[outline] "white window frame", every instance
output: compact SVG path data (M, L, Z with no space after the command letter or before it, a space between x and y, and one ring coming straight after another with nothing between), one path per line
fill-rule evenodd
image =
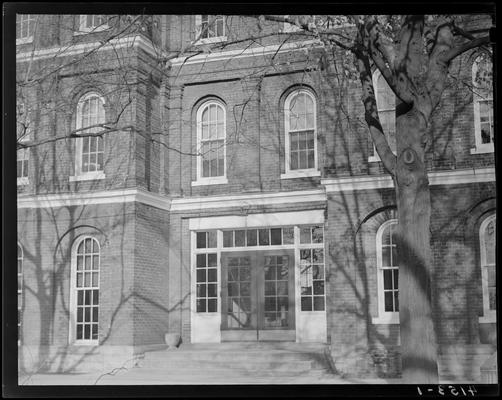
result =
M71 250L71 262L70 285L70 292L69 335L69 344L88 346L95 346L99 344L99 327L101 303L101 294L100 283L102 270L101 265L102 252L101 251L101 246L99 242L94 236L88 235L83 235L74 240ZM77 340L76 335L77 331L76 327L77 321L77 287L76 283L77 265L77 256L78 248L85 239L92 239L97 243L99 251L99 264L98 287L99 294L98 315L98 340L84 339Z
M93 32L100 32L106 30L107 30L111 27L106 23L102 24L103 25L87 27L86 24L88 15L86 14L84 15L80 15L79 18L79 30L74 32L74 35L78 35L87 34ZM102 15L100 14L91 14L94 15Z
M21 295L21 300L23 297L23 290L24 282L23 278L24 268L24 251L21 245L17 242L18 250L18 254L17 261L19 266L19 260L21 263L21 272L17 269L18 287L17 291L18 297L18 302L17 306L18 314L18 319L17 323L18 329L18 338L17 342L18 346L21 345L21 336L19 332L22 325L22 317L21 313L23 308L23 301L19 302L19 295ZM21 289L19 289L19 279L21 279Z
M196 41L196 44L206 44L223 42L227 41L226 28L226 15L216 15L212 17L222 17L223 21L223 35L210 38L201 38ZM202 25L202 15L196 15L195 18L196 34L195 38L197 39L201 35Z
M375 145L373 141L370 133L368 133L369 135L369 140L371 143L373 147L373 155L368 156L368 162L380 162L381 160L379 156ZM373 87L375 91L375 99L378 105L377 97L378 99L378 96L377 83L381 76L381 72L377 69L372 74ZM377 105L377 108L378 112L383 111L383 112L388 111L394 111L395 113L395 107L391 109L379 109ZM391 150L395 156L396 154L396 149L391 149ZM387 139L386 133L385 131L384 134Z
M296 89L289 94L285 100L284 107L284 123L285 153L285 173L280 176L281 179L285 179L309 177L321 176L318 164L318 151L317 106L317 100L313 93L309 90L303 89ZM290 166L291 162L290 145L290 105L293 98L301 94L305 94L310 97L313 102L314 118L314 124L313 128L314 132L314 167L312 168L291 170Z
M27 160L28 164L28 175L30 170L29 166L30 154L30 148L26 148L22 149L16 149L16 175L17 173L17 162L19 159L19 155L23 153L23 160ZM31 131L30 126L31 122L29 117L30 116L26 115L26 120L29 121L27 129L25 133L22 137L18 139L20 143L27 142L31 141ZM29 185L29 176L22 176L17 178L17 186ZM19 103L20 110L17 118L27 113L26 108L24 103Z
M377 267L377 290L378 312L378 317L372 317L372 324L399 324L399 312L393 312L385 311L384 283L383 280L382 255L382 245L383 233L390 225L394 225L398 223L398 219L390 219L382 224L379 228L376 234L376 245Z
M493 106L493 91L490 97L485 98L478 94L475 88L475 77L476 77L481 56L478 56L474 61L472 67L472 82L474 90L473 91L473 103L474 121L474 125L475 147L471 148L470 153L475 154L494 153L494 143L482 143L481 132L481 127L480 102L485 101L492 101L492 108ZM492 115L492 120L494 117L494 109Z
M224 103L215 99L211 99L200 105L197 111L196 116L197 146L197 166L196 168L197 172L197 179L190 184L193 186L224 184L228 184L227 171L227 126L226 107ZM206 177L203 176L203 158L201 154L199 154L202 148L202 115L206 108L213 104L215 104L223 109L223 113L224 131L225 135L223 142L224 169L224 173L222 176Z
M482 286L483 308L483 316L478 318L480 323L496 323L496 314L497 310L491 310L489 307L489 297L488 282L487 261L486 253L485 236L485 232L488 225L490 223L494 220L496 225L496 215L494 214L485 218L481 224L479 230L480 257L481 275Z
M17 23L18 25L17 19L18 15L21 19L22 20L18 23L22 25L20 30L22 33L22 27L24 23L29 23L27 24L34 23L33 32L35 32L37 21L37 17L32 14L19 14L17 15L16 16L16 31L17 29ZM33 42L33 34L28 36L16 38L16 44L24 44ZM28 17L24 20L23 17Z
M82 165L83 138L77 138L75 144L75 175L69 177L70 182L76 181L95 180L103 179L106 177L104 171L105 156L106 152L105 145L105 136L102 137L103 151L103 169L98 171L82 172ZM89 92L81 97L77 105L76 128L78 130L82 128L82 120L83 106L87 100L94 97L98 97L103 106L106 120L106 115L105 100L98 92ZM84 132L79 130L76 135L82 134Z

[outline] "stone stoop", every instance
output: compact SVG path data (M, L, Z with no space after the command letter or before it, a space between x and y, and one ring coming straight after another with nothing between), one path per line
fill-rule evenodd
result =
M250 379L254 377L259 378L283 378L299 376L303 378L310 377L315 380L327 375L334 376L325 353L326 346L321 344L282 343L278 342L231 342L233 343L210 344L185 344L176 349L170 349L159 351L146 352L143 359L139 360L138 367L143 370L162 370L170 380L186 380L189 376L195 381L200 380L223 383L241 378Z
M466 345L446 346L441 348L438 361L439 367L440 382L479 383L485 383L481 374L481 368L485 361L497 350L491 345L481 344L479 345Z

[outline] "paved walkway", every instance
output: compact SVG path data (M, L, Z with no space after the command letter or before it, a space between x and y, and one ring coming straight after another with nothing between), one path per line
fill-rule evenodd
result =
M218 379L213 376L203 377L185 376L166 376L165 371L138 368L134 368L129 370L124 370L114 371L108 374L96 373L47 374L37 374L29 376L19 376L19 385L168 385L172 384L177 385L185 385L210 384L220 385L231 384L263 384L397 384L401 383L401 379L346 379L336 376L324 376L317 378L308 377L303 379L301 376L291 377L255 377L251 376L234 378L229 378L221 377Z

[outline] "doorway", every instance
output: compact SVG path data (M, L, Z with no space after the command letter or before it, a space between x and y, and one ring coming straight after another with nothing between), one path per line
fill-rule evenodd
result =
M273 251L255 251L229 252L221 254L222 278L222 322L221 326L222 340L226 341L295 340L295 304L294 281L294 250L275 250Z

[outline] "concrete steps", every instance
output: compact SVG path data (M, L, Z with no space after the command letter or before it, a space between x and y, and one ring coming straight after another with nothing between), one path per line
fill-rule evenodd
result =
M195 380L203 380L214 379L219 381L229 378L236 381L240 378L261 377L281 377L308 376L314 379L331 373L328 361L324 353L325 346L320 344L279 343L249 342L231 342L233 343L210 344L193 344L183 345L176 349L169 349L158 351L146 352L144 358L140 360L138 367L144 371L161 369L165 374L173 379L191 377Z

